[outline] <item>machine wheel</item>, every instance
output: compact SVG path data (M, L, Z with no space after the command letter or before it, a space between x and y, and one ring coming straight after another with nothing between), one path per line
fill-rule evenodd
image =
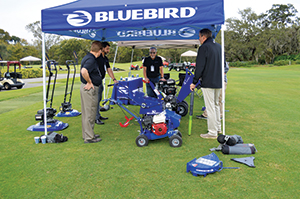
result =
M178 73L180 70L180 68L175 69L177 70Z
M24 86L17 86L17 89L20 89Z
M182 144L182 138L181 137L177 135L174 135L170 137L169 142L170 146L173 147L180 147Z
M176 113L177 113L182 116L185 116L188 112L188 104L184 101L183 101L179 103L177 109Z
M167 69L170 71L173 69L170 67Z
M4 83L4 87L6 90L10 90L11 89L11 85L8 83Z
M149 145L148 144L148 138L144 135L139 135L136 139L136 143L138 147L141 147Z

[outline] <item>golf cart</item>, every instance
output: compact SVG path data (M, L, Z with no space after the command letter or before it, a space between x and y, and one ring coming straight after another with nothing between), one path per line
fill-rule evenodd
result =
M7 72L4 74L4 78L0 78L0 81L3 85L6 90L10 90L12 87L16 87L17 89L21 89L25 83L21 80L22 76L22 74L16 72L16 65L19 65L19 69L21 69L21 65L19 61L7 61ZM12 64L14 64L14 72L9 73L9 66Z
M1 82L0 83L0 92L3 88L3 86Z

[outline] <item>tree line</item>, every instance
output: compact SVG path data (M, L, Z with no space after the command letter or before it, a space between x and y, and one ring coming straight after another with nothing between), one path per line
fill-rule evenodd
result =
M299 37L300 21L297 15L298 12L292 4L273 4L272 8L261 14L257 14L250 8L238 11L240 18L229 18L226 20L224 33L225 39L225 50L226 60L230 62L252 62L260 64L268 64L280 59L300 59L300 50ZM11 36L4 30L0 29L0 54L4 60L18 60L23 57L30 55L40 57L42 53L42 34L39 21L26 25L26 29L32 33L35 39L32 45L27 42L27 41L16 36ZM50 59L57 60L60 64L64 64L66 60L74 59L72 51L76 51L80 62L81 60L90 49L90 45L92 41L81 39L66 39L56 35L46 34L46 51ZM158 54L164 57L169 61L174 62L179 62L180 58L180 54L188 50L192 50L197 51L197 49L174 49L159 49ZM131 47L119 47L116 62L123 63L131 61ZM144 56L148 56L148 49L134 49L133 61L141 61ZM107 55L111 62L114 58L117 43L111 42L111 52ZM221 37L218 33L216 41L221 44ZM196 59L188 58L183 58L182 61L193 61Z

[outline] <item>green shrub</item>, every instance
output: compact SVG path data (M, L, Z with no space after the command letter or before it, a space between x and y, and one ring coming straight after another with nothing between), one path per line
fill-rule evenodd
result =
M289 65L290 61L291 60L280 60L278 61L274 61L273 65L274 64L276 66L280 66Z
M254 65L259 64L255 61L245 61L241 62L237 61L238 62L230 62L230 66L233 67L250 67Z

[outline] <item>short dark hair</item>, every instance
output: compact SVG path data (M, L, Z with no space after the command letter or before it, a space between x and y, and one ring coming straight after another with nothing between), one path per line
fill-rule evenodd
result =
M104 48L108 46L109 46L111 45L107 42L102 42L102 47Z
M206 38L212 37L212 32L208 29L203 29L199 31L199 34L202 36L206 36Z
M103 46L102 48L102 43L99 41L94 41L91 46L91 51L94 52L99 52L97 51L102 50Z
M149 52L152 50L155 50L157 53L157 48L155 47L150 47Z

